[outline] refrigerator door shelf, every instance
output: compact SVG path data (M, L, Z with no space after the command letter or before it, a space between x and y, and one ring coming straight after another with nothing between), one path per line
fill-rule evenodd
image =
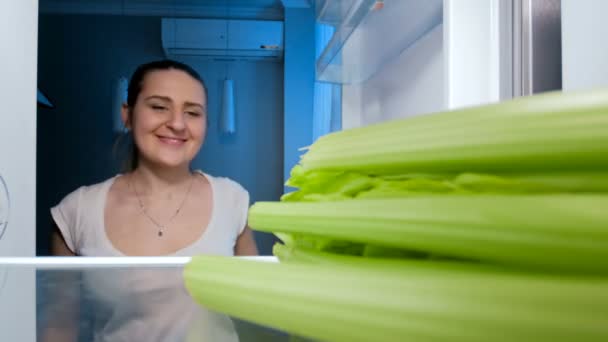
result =
M325 5L326 11L317 7L318 23L329 23L335 27L335 33L317 60L316 65L316 76L319 81L344 84L358 84L367 80L386 64L398 57L401 53L443 21L443 0L386 0L382 1L370 0L345 0L336 2L331 5L326 2L321 1L321 5Z

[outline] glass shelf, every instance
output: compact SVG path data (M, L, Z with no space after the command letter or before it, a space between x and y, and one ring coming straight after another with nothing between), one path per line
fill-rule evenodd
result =
M316 77L318 81L345 84L354 84L364 82L376 73L382 66L387 64L428 32L443 22L443 0L386 0L382 1L372 0L349 0L339 1L319 0L315 3L318 23L331 25L335 27L335 33L316 62Z
M51 334L77 332L79 341L97 341L99 332L117 331L128 332L130 336L104 335L109 340L121 340L128 338L139 341L234 341L245 342L300 341L313 341L271 327L259 325L207 309L194 301L184 287L182 275L183 267L192 258L186 257L125 257L121 258L73 257L36 257L26 258L0 257L0 336L6 337L2 332L17 328L31 336L30 332L36 331L37 340L43 340ZM278 262L275 257L242 257L263 262ZM25 319L29 301L34 303L30 320Z

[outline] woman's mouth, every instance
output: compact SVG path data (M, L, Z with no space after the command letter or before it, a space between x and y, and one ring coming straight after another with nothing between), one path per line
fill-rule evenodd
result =
M158 136L159 140L163 143L172 146L182 146L186 141L186 139L173 137L162 136Z

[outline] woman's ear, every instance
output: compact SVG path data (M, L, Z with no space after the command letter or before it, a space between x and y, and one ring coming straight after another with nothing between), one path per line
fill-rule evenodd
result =
M131 122L129 112L130 111L129 107L126 103L123 103L122 107L121 105L121 118L124 125L126 129L130 130L131 128Z

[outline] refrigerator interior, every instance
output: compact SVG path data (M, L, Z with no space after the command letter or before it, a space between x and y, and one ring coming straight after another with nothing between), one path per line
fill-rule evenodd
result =
M335 33L317 60L317 80L342 86L342 129L354 128L393 119L408 117L471 105L502 100L518 95L516 82L520 76L512 56L514 50L511 21L513 7L505 6L503 0L468 0L469 6L458 5L459 0L356 0L344 1L316 0L317 22L334 27ZM10 193L10 208L7 195L0 205L0 256L33 256L35 217L30 213L35 204L35 137L36 21L33 13L37 13L35 2L17 2L0 4L1 13L6 13L0 37L10 44L0 69L8 81L0 86L2 94L12 94L18 88L17 97L6 96L5 111L18 114L0 116L0 151L4 161L0 165L0 176L6 184L0 184L0 195ZM55 297L42 294L52 291L59 296L71 295L74 288L85 285L80 279L61 287L66 276L79 279L89 274L113 280L120 273L146 274L154 278L173 279L172 289L181 286L179 276L181 264L118 265L45 263L45 258L38 258L17 265L16 259L0 264L0 334L3 340L34 341L36 328L43 329L50 317L61 318L57 310L64 310L49 301ZM578 2L563 0L564 90L607 84L606 48L590 37L606 30L599 6L607 7L602 0L582 7ZM288 338L286 333L232 319L242 341L282 341ZM86 334L89 325L103 313L88 306L79 322ZM14 141L19 141L19 154L14 153ZM21 32L22 38L15 39L15 31ZM598 24L595 28L587 23ZM187 297L180 298L188 303Z

